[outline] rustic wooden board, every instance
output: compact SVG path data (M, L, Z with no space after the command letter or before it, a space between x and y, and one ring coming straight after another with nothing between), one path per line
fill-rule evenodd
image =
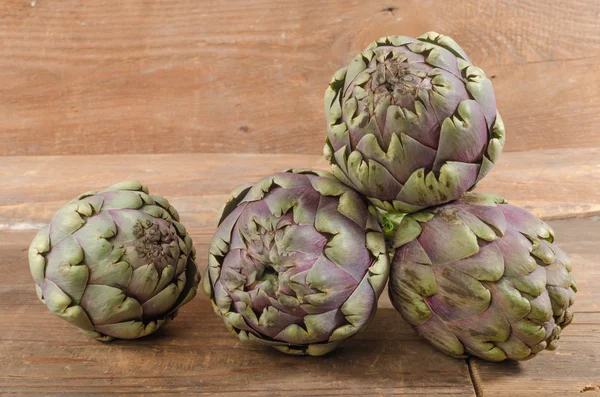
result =
M581 395L595 397L600 390L600 252L598 248L598 237L600 233L600 217L588 220L571 220L551 221L550 225L557 231L557 244L570 255L574 266L573 270L578 286L575 308L575 320L562 334L559 350L552 352L545 352L535 359L521 363L509 362L498 365L475 359L468 360L478 396L501 396L512 397Z
M219 318L213 313L207 298L201 294L182 310L178 318L155 335L136 341L124 341L104 344L90 340L78 333L67 323L51 315L36 298L27 265L26 248L35 231L0 231L0 274L11 274L0 282L0 393L19 395L72 395L117 393L131 395L148 395L178 393L186 395L223 393L227 395L300 395L305 396L350 395L476 395L505 396L564 395L600 385L600 292L596 286L600 281L600 272L597 267L600 257L595 246L600 220L550 221L560 238L559 244L571 254L579 287L575 323L564 331L560 348L554 352L546 352L528 362L493 364L474 359L467 361L450 358L436 351L418 337L393 309L385 293L382 297L378 313L369 329L350 342L342 350L323 358L289 357L270 349L252 348L243 345L227 331ZM213 227L191 229L199 253L206 252ZM199 266L206 267L200 254Z
M556 219L600 214L600 147L591 149L549 150L540 151L504 153L488 177L482 180L476 189L480 191L497 194L504 197L511 203L521 206L544 219Z
M26 249L35 231L0 231L0 274L11 275L0 280L0 395L53 395L70 396L87 394L156 395L179 393L186 396L215 394L259 396L270 395L301 396L393 395L401 394L475 396L466 362L444 356L420 340L386 300L371 327L334 354L321 358L287 356L272 349L246 347L227 330L221 319L215 315L207 297L200 295L182 309L177 319L152 336L136 341L122 341L105 344L88 339L64 321L53 316L36 298L27 263ZM214 227L191 231L199 253L199 267L204 268L208 242Z
M27 247L36 230L18 230L39 228L62 203L83 191L104 186L122 179L140 178L149 184L153 192L166 196L181 210L182 222L188 227L197 248L200 268L205 268L209 241L215 229L214 215L232 187L286 167L326 167L318 156L238 155L128 155L124 156L0 157L0 259L0 379L0 395L138 395L210 395L220 392L226 395L296 395L300 396L367 395L544 396L596 391L600 385L600 253L597 247L600 218L551 220L560 246L571 255L578 286L575 322L565 330L559 349L526 362L493 364L474 359L462 360L446 357L421 340L393 309L384 292L378 313L370 327L340 350L323 358L289 357L270 349L242 346L212 311L208 299L201 294L182 309L178 318L155 335L136 341L122 341L104 344L87 339L62 320L55 317L37 300L27 263ZM508 153L484 187L519 198L519 203L541 213L552 210L551 201L562 203L566 217L591 215L576 204L586 198L591 205L600 202L598 188L598 150L580 149L561 152ZM541 175L550 172L569 185L572 195ZM245 166L232 168L232 160Z
M0 184L2 191L0 198L0 229L17 229L41 227L64 202L86 191L102 189L120 181L135 179L149 186L151 192L168 198L186 220L188 227L213 226L219 208L227 199L231 190L240 185L253 182L271 173L290 168L306 168L327 169L327 163L321 156L297 155L264 155L242 154L225 155L209 154L179 154L171 155L42 156L0 157ZM600 214L600 191L595 187L600 185L600 149L571 149L564 150L505 153L489 177L485 178L477 189L481 191L497 194L545 219L584 216Z
M341 1L233 0L228 2L181 0L176 2L101 0L95 2L31 0L4 0L0 4L0 155L208 152L288 153L319 154L323 146L325 124L321 96L334 72L376 38L390 34L419 35L431 29L452 36L492 78L508 132L507 151L598 146L600 137L596 132L600 118L600 3L596 0L532 0L486 1L411 0Z

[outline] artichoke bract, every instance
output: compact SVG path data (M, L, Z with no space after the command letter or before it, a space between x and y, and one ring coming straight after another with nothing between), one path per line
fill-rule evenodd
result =
M325 109L328 133L324 153L336 177L369 198L372 203L387 211L411 212L457 199L486 175L497 160L504 145L504 125L497 110L492 84L483 71L472 65L466 54L451 38L430 31L416 39L402 36L382 37L371 44L365 51L354 58L348 66L336 72L325 94Z
M38 297L55 315L66 320L88 336L104 342L114 338L131 339L138 338L152 333L175 317L179 308L195 296L200 279L195 262L195 251L190 237L179 220L178 212L162 197L150 195L147 188L138 182L122 182L103 191L84 193L58 210L49 224L40 230L31 243L29 250L30 270L35 281Z
M289 354L318 356L328 353L365 327L376 311L377 301L389 276L389 258L386 252L384 236L378 224L375 212L358 193L341 183L331 173L306 170L293 170L268 176L253 185L243 186L233 191L230 200L224 207L219 217L218 228L211 243L208 266L203 281L203 289L210 296L215 311L224 321L227 327L243 341L263 343Z
M467 193L460 200L432 209L404 216L398 221L392 244L396 250L392 263L389 288L390 297L394 306L409 323L427 340L440 350L452 356L459 357L469 354L491 361L501 361L505 359L523 360L531 358L544 349L553 350L556 346L562 329L571 323L573 316L571 306L574 302L576 285L571 273L571 263L565 253L553 243L554 233L548 225L523 209L505 203L503 199L491 195Z

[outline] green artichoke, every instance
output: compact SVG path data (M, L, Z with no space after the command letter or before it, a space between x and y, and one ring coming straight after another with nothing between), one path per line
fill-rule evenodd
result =
M505 359L523 360L531 358L544 349L554 350L563 328L572 322L576 285L571 273L571 264L566 254L553 243L554 233L548 225L523 209L505 203L503 199L491 195L467 193L459 200L439 207L391 219L397 226L392 243L395 253L391 267L389 291L392 303L405 319L426 339L443 352L456 357L461 357L468 353L490 361L501 361Z
M386 252L384 236L377 222L373 207L369 207L358 193L341 183L331 173L305 170L293 170L268 176L253 185L243 186L235 190L219 217L218 228L211 243L207 270L203 282L203 289L211 298L215 312L222 317L227 327L243 341L259 342L289 354L318 356L328 353L365 327L375 312L378 298L382 291L389 275L389 258Z
M325 107L328 137L323 151L336 177L368 198L373 204L386 211L411 212L457 199L486 175L497 160L504 145L504 125L497 111L492 84L482 70L472 65L466 54L451 38L430 31L416 39L402 36L383 37L375 41L346 67L336 72L325 94Z
M137 182L123 182L100 192L84 193L58 210L49 225L41 229L32 242L29 249L30 270L35 281L38 297L56 315L68 321L86 335L105 342L114 338L133 339L150 334L175 317L179 308L194 297L200 280L195 263L195 251L190 237L180 223L177 211L162 197L149 195L147 188Z

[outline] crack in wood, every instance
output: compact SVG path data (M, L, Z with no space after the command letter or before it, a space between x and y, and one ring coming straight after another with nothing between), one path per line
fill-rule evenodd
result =
M600 385L595 386L593 385L585 385L581 390L580 388L580 393L582 393L590 391L600 391Z
M591 211L589 212L583 212L577 213L577 212L565 214L550 215L544 216L539 217L544 221L567 220L575 219L580 220L588 220L595 221L600 220L600 211Z
M473 357L469 357L465 360L466 362L471 382L473 386L476 397L483 397L483 390L481 385L481 381L480 381L475 369L472 364Z

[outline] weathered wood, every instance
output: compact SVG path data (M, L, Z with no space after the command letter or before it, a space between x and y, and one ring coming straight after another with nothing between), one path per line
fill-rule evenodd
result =
M220 392L226 395L294 395L311 396L346 395L475 395L466 362L448 357L436 351L418 337L393 309L385 292L382 297L378 314L369 328L339 351L323 358L307 358L289 357L272 350L244 346L226 330L221 320L214 314L206 297L200 295L184 308L177 319L155 335L136 341L123 341L107 344L92 341L77 332L67 323L51 315L36 298L27 265L26 248L35 231L5 231L0 231L0 274L11 275L0 279L0 393L11 395L65 395L98 394L156 395L171 393L209 395ZM565 330L558 351L547 351L531 361L494 364L472 359L470 365L474 382L483 395L503 396L566 395L600 384L598 365L600 358L600 292L596 287L600 281L600 272L597 268L600 256L595 246L600 220L550 221L559 236L558 244L570 254L579 286L575 322ZM190 229L199 253L199 266L205 268L203 257L214 227Z
M324 139L323 93L333 73L373 40L387 34L419 35L431 29L452 36L493 80L500 110L508 127L507 151L600 146L600 135L596 133L600 118L600 4L597 0L562 0L456 1L441 0L385 1L296 1L274 0L211 2L182 0L176 2L103 0L94 2L30 0L5 0L0 3L0 155L205 152L320 153Z
M483 396L560 396L590 392L590 397L600 390L600 287L600 251L598 251L598 236L600 232L600 218L593 220L574 220L552 221L550 223L557 233L557 244L569 254L573 262L573 270L578 286L578 292L576 297L574 322L563 331L558 351L544 352L534 359L522 363L510 362L496 364L488 363L478 359L470 359L469 363L475 385Z
M476 359L469 359L473 380L479 391L481 396L520 397L543 396L557 396L576 395L586 397L596 397L600 387L600 313L577 313L575 321L565 330L561 339L559 349L553 352L543 352L540 356L525 362L513 362L491 363Z
M549 221L556 231L557 243L572 257L578 288L575 323L565 330L559 350L543 353L536 359L522 363L490 364L474 359L467 362L446 357L419 339L394 311L385 292L380 303L380 309L370 328L338 352L323 358L288 357L275 351L243 346L228 332L202 294L183 308L179 317L156 335L137 341L103 344L89 340L63 321L51 315L36 298L27 263L27 247L36 230L17 230L40 227L64 201L84 191L105 186L122 179L141 178L155 193L167 196L181 211L182 221L189 229L198 251L200 268L206 267L205 257L214 228L215 213L233 187L284 168L305 166L323 168L327 166L320 156L236 155L234 160L243 166L232 168L230 155L129 155L121 156L0 157L0 184L3 188L0 204L0 340L0 395L65 395L98 394L157 395L173 393L207 395L221 392L227 395L315 395L475 395L475 388L486 395L563 395L597 387L600 357L600 275L597 245L600 223L596 218ZM547 203L561 203L561 216L581 215L581 201L598 204L598 150L581 150L508 153L481 188L516 198L519 203L541 214L558 208ZM548 173L566 185L553 184Z
M151 192L168 198L179 211L188 227L213 226L219 209L226 201L231 190L242 184L253 182L271 173L290 168L308 168L327 169L327 162L320 156L299 155L205 154L177 154L179 155L49 156L0 157L0 184L2 191L0 198L0 229L12 229L35 228L48 221L55 211L65 202L86 191L102 189L123 180L136 179L149 186ZM478 190L500 195L544 218L587 216L600 212L600 190L593 187L600 185L599 149L570 149L564 150L505 153L489 177L483 180Z
M123 394L130 395L159 395L173 393L184 395L212 395L216 393L233 396L245 395L252 396L276 395L297 396L397 395L401 394L474 396L466 362L446 357L421 341L391 306L387 298L369 328L337 352L321 358L287 356L272 349L244 346L227 330L221 319L215 315L207 297L200 295L182 309L179 316L155 335L135 341L121 341L105 344L88 339L64 321L55 317L37 300L27 265L26 249L35 231L5 231L0 231L0 274L6 275L0 279L0 395L59 395L63 396ZM192 229L192 235L199 253L199 267L204 268L208 241L215 228Z
M546 220L595 215L600 213L600 148L585 149L553 150L503 153L498 163L489 175L481 181L476 190L500 195L513 204L521 206Z

